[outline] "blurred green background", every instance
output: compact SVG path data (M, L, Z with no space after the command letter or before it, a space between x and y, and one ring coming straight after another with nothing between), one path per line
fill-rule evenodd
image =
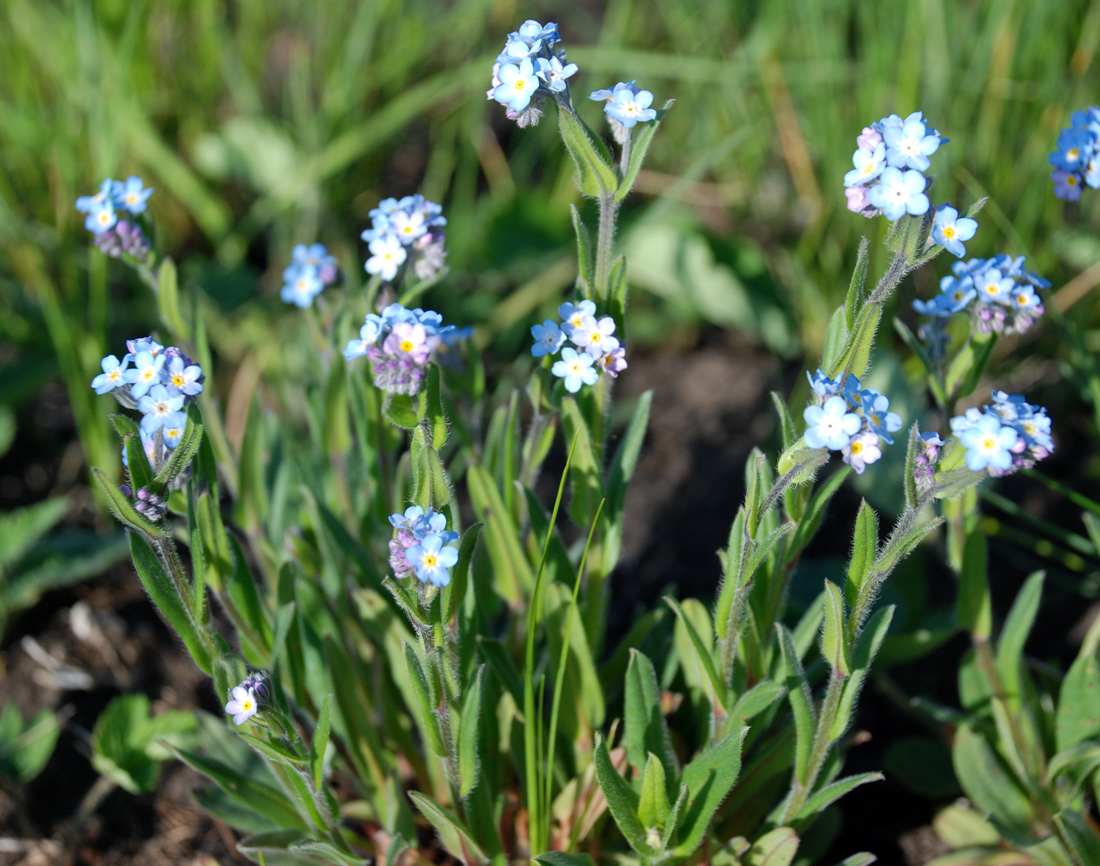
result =
M214 391L226 405L231 436L261 372L277 376L287 363L280 348L300 314L277 299L292 244L320 240L338 256L353 289L360 281L368 212L382 197L419 191L446 206L452 276L430 299L452 322L479 326L478 339L502 360L525 351L527 326L558 305L575 274L567 205L579 199L551 117L535 129L517 130L483 94L506 34L528 17L558 21L571 60L581 65L574 88L581 112L596 125L600 108L583 98L589 91L635 77L661 101L676 98L625 213L621 241L630 257L633 298L629 326L633 343L690 348L710 326L743 330L794 365L818 352L827 314L843 295L861 233L870 235L881 271L885 220L866 221L845 211L842 181L862 126L886 114L920 109L952 142L936 154L934 199L965 205L989 195L970 254L1019 253L1053 282L1049 319L1005 353L1001 368L1023 367L1022 382L1060 383L1089 401L1100 395L1091 355L1100 345L1095 286L1100 279L1100 192L1068 206L1052 197L1047 157L1072 110L1100 102L1100 0L1046 2L912 0L905 4L856 0L705 0L679 5L658 0L519 4L497 0L330 2L4 0L0 13L0 510L82 484L86 465L118 463L105 411L88 386L101 358L157 320L152 298L133 276L96 252L72 203L108 176L140 175L157 190L151 205L163 250L174 257L206 318L217 360ZM916 291L928 295L948 265L942 259L917 280ZM44 459L47 470L27 477L28 454ZM1096 436L1087 411L1071 423Z

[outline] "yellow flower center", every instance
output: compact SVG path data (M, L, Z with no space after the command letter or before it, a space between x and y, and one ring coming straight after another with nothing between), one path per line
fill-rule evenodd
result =
M1072 160L1078 159L1079 155L1079 150L1076 148L1071 148L1067 153L1067 157Z
M522 79L517 79L514 86L517 91L523 91L525 88L525 81Z
M110 220L110 214L107 210L102 210L99 214L99 221L104 224L108 223Z
M996 446L996 440L992 437L988 437L982 441L982 445L985 450L994 450Z
M146 368L143 372L143 377L146 381L151 380L154 376L156 371L152 368Z
M857 441L851 444L850 449L851 454L856 455L860 454L863 449L863 443Z
M1024 424L1024 429L1026 433L1030 435L1035 433L1036 429L1035 425L1029 421Z
M126 200L128 204L133 204L137 202L138 197L136 193L130 193L126 195Z
M1066 179L1066 184L1069 186L1076 186L1077 182L1077 179L1075 175L1069 175Z
M602 336L600 333L596 332L590 336L591 342L596 343L600 342Z
M247 700L242 701L240 705L243 712L250 712L253 707L252 701L245 699Z
M1023 305L1027 303L1028 299L1029 298L1025 295L1022 294L1017 297L1017 304Z
M114 381L120 378L120 371L116 370L108 374L109 381Z
M177 387L181 388L185 383L184 377L179 373L173 375L171 380L173 385Z
M436 566L438 561L436 556L429 554L425 554L423 561L424 565L430 568Z
M407 352L412 351L413 347L413 341L406 339L401 342L400 347L402 351Z
M954 226L949 226L944 229L944 234L945 238L950 239L954 237L956 233Z

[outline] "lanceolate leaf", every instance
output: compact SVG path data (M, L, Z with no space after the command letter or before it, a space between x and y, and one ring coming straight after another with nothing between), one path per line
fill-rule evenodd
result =
M645 655L632 648L626 676L624 723L624 742L630 762L639 768L645 765L648 753L656 755L663 767L665 777L671 782L678 774L678 766L669 735L660 707L660 690L653 666Z
M559 126L563 140L577 170L579 188L585 195L595 197L616 191L618 184L618 179L615 172L602 156L591 138L572 111L564 109L559 112Z
M679 841L674 852L677 857L687 857L699 846L714 814L734 786L740 773L742 744L748 729L743 727L735 727L723 740L698 756L684 768L681 782L687 786L689 794L686 812L680 820Z
M453 815L419 792L412 791L408 794L418 808L438 832L441 841L449 853L469 866L486 863L488 859L474 840L466 826Z
M628 782L621 776L612 763L604 738L601 734L595 733L594 761L596 777L604 794L610 812L623 835L634 850L645 857L653 853L646 841L646 832L640 822L637 814L640 803L639 796Z

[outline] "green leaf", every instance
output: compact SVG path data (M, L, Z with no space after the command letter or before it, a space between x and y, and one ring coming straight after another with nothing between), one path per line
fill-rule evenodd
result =
M788 451L798 438L792 416L782 396L773 390L771 397L779 418L782 443L784 451Z
M329 742L331 726L332 693L325 697L321 707L310 748L310 757L309 761L313 776L314 787L320 791L323 783L323 766L325 754Z
M668 100L657 112L654 120L641 125L637 125L627 132L632 132L631 148L626 169L623 177L615 196L615 201L622 201L629 193L635 183L644 161L649 146L664 116L675 100Z
M882 311L881 304L864 306L858 315L850 336L831 368L824 370L833 379L843 373L863 377L867 369Z
M662 764L663 775L671 782L678 774L678 764L665 721L660 708L660 689L653 665L645 655L631 648L625 683L623 744L626 748L628 757L634 766L642 767L648 759L646 755L656 755Z
M803 515L799 518L797 528L793 534L787 549L788 557L796 555L802 551L816 533L824 516L827 506L850 472L850 467L844 465L827 478L814 493Z
M799 846L799 837L791 827L779 827L767 833L755 842L742 859L745 866L789 866L792 862Z
M595 735L594 760L596 777L606 799L608 808L620 830L633 849L643 856L650 856L653 852L646 840L646 831L641 824L637 815L640 802L639 796L628 782L617 771L612 762L603 736L598 731Z
M739 698L730 713L732 719L743 724L770 706L786 692L786 686L771 680L765 680L752 687Z
M868 783L882 780L884 776L877 772L869 772L843 778L821 788L810 797L797 814L797 820L806 820L823 811L834 802L856 788Z
M385 414L390 421L399 427L408 430L412 430L419 426L420 421L417 410L409 396L400 394L391 396L384 409Z
M465 598L469 582L469 571L478 538L483 525L482 523L475 523L464 532L460 543L458 560L455 567L451 573L451 580L443 592L444 622L450 622L461 607Z
M1082 814L1073 808L1067 808L1054 815L1054 820L1061 831L1060 835L1067 845L1076 862L1080 864L1100 864L1100 840L1090 821Z
M854 605L859 597L861 589L870 576L877 555L878 545L878 526L877 515L864 499L857 514L853 540L852 556L848 568L848 578L845 588L845 595L849 605Z
M806 448L800 441L780 456L777 467L778 472L783 475L791 474L786 486L790 487L810 482L816 475L817 471L829 461L830 457L829 451L823 448L817 449Z
M1058 702L1058 709L1056 721L1056 737L1057 749L1060 753L1087 740L1100 739L1100 670L1095 653L1090 647L1085 646L1070 668L1062 684Z
M441 396L440 371L438 366L431 364L428 369L427 384L427 421L431 436L430 441L432 448L438 451L445 445L448 433L448 426Z
M441 757L446 756L439 718L436 712L427 677L420 659L410 644L404 643L404 650L407 668L419 711L422 732L428 745L435 754Z
M954 401L969 396L977 386L987 366L993 350L998 341L995 335L990 335L981 340L971 336L952 361L945 376L945 389Z
M157 783L160 761L169 757L162 748L151 749L157 736L194 731L194 716L190 713L173 713L166 722L156 726L151 724L149 699L143 694L117 696L112 700L98 718L91 739L92 763L96 770L124 789L134 794L151 792ZM184 717L184 723L178 717Z
M560 851L550 851L533 857L532 859L544 866L597 866L588 854L578 853L568 853Z
M986 538L983 532L972 532L966 537L957 606L957 614L959 621L975 638L988 640L992 632L992 611L987 576L987 565L988 555Z
M571 477L573 495L570 510L574 522L581 526L589 525L603 496L601 473L594 444L583 414L573 397L565 397L562 401L562 412L566 442L577 441L573 453Z
M162 319L168 326L174 339L182 342L188 340L189 336L188 330L180 312L177 269L171 257L165 257L157 270L157 300L159 312Z
M149 489L153 492L159 493L159 489L153 489L153 482L154 474L144 447L143 441L139 433L128 433L122 436L123 446L126 452L127 464L126 470L129 477L129 485L135 492L143 488Z
M806 784L810 751L816 725L816 717L813 709L812 698L790 630L778 622L775 627L779 636L780 646L787 671L786 684L789 699L794 717L796 737L795 762L796 779L802 784Z
M891 605L877 611L870 619L856 640L851 659L851 674L844 686L830 738L835 741L846 731L867 674L888 632L895 610L895 606Z
M666 776L661 760L651 752L647 758L642 778L642 789L638 812L639 820L645 829L654 828L659 830L664 828L671 809L666 789Z
M570 203L570 211L574 230L577 241L578 275L582 296L589 299L593 293L594 273L594 261L591 234L582 219L579 209L574 205Z
M952 756L955 772L964 791L971 801L986 815L1017 833L1029 836L1029 829L1034 817L1034 810L1029 797L1018 786L1016 781L1002 766L999 759L982 735L966 725L957 728Z
M985 472L975 472L965 468L944 470L942 461L934 476L934 484L935 498L951 501L957 499L970 489L981 483L987 477ZM965 450L961 446L951 450L960 454Z
M862 236L858 250L857 260L845 301L845 322L848 329L854 330L857 319L858 313L863 306L865 298L865 291L869 262L869 240Z
M57 497L45 501L6 512L0 513L0 569L12 566L62 519L67 512L69 503L66 497Z
M835 673L846 676L851 672L848 657L848 641L845 625L844 600L840 588L830 581L825 580L825 617L821 645L823 655Z
M743 727L734 727L724 739L699 755L684 768L681 781L688 789L688 808L680 822L680 841L673 853L678 857L688 857L698 847L715 813L736 782L740 772L742 744L748 729Z
M952 849L982 846L996 846L1001 840L1000 834L994 826L976 813L965 800L953 804L940 811L933 820L932 825L937 836Z
M238 736L261 755L278 764L297 770L306 769L309 765L309 761L300 757L284 745L274 740L269 741L242 730L238 730Z
M57 718L51 710L43 709L24 726L19 710L13 702L5 705L0 712L0 776L18 785L23 785L35 778L45 767L53 753L61 728Z
M207 674L212 673L212 664L202 626L196 624L188 607L188 602L162 565L160 560L143 536L133 532L130 537L131 554L138 577L152 601L180 636L196 664Z
M1019 592L1002 628L997 648L996 659L1004 687L1004 696L1007 700L1010 711L1018 713L1022 705L1021 684L1021 668L1023 648L1037 615L1043 586L1044 572L1036 572L1029 577Z
M482 694L485 666L478 667L471 684L464 693L459 724L458 749L458 763L460 783L460 796L466 798L478 783L479 771L478 745L479 741L478 722L481 708Z
M584 195L595 197L613 192L618 188L618 178L615 171L598 151L595 144L574 113L568 109L561 109L558 114L560 131L567 150L573 160L577 173L578 186Z
M718 710L724 707L725 687L714 666L713 649L705 644L696 627L679 602L670 596L666 596L664 600L678 617L678 627L687 637L686 648L690 648L690 652L686 653L681 652L681 662L685 668L685 674L690 660L694 662L694 667L697 674L697 680L705 691L713 707ZM689 604L698 605L697 600L691 599L683 604ZM684 641L676 641L678 652L683 645Z
M839 359L848 340L849 332L844 309L839 307L831 316L825 334L822 359L820 367L831 378L833 374L829 371L837 368Z
M153 523L138 513L129 500L119 489L117 485L99 467L93 467L92 472L100 490L104 495L109 509L115 517L128 527L153 538L163 538L169 533L164 526Z

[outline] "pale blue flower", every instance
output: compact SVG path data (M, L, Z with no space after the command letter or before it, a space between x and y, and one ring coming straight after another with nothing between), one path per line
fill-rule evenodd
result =
M408 254L398 238L394 236L387 236L370 242L369 249L372 255L365 264L365 268L368 273L380 275L382 279L388 282L395 279L398 269L405 261Z
M872 188L868 196L870 201L874 206L882 209L887 218L893 221L899 219L906 213L916 216L924 214L930 206L928 197L923 193L927 181L920 172L911 169L904 172L893 166L884 169L879 178L880 182Z
M889 401L886 396L873 389L863 390L861 403L865 416L872 431L883 438L889 444L895 444L890 434L901 429L902 423L900 416L896 413L889 411Z
M845 175L844 182L846 187L867 183L879 176L885 168L885 146L880 142L873 151L863 147L858 148L853 157L853 163L855 167Z
M131 176L124 182L116 181L112 183L112 189L111 194L115 207L126 210L134 214L144 213L146 209L146 202L153 192L153 188L144 188L142 178L135 176Z
M986 303L994 302L1008 304L1015 284L1011 278L1003 276L998 268L990 268L974 276L974 287L979 298Z
M98 236L114 227L117 222L117 215L111 200L107 199L99 202L92 206L88 212L85 222L86 229Z
M417 524L424 516L424 509L420 506L411 506L402 514L396 513L389 516L389 521L395 529L412 532Z
M536 324L531 327L531 333L535 341L531 348L532 356L537 357L556 354L565 342L566 336L553 320L547 318L542 325Z
M359 332L359 340L349 340L343 352L344 357L349 361L366 355L369 348L376 344L382 332L382 320L378 315L368 314Z
M848 412L848 404L841 396L830 396L822 406L811 405L804 410L803 417L809 426L804 435L805 444L810 448L826 448L839 451L849 444L851 437L857 433L861 426L861 420L858 415Z
M969 469L976 472L987 468L997 470L1007 470L1012 464L1012 447L1017 444L1018 434L1012 427L1002 425L999 419L994 414L982 415L973 425L958 434L958 440L966 450L966 462Z
M882 456L881 447L877 435L871 432L865 432L852 437L843 450L843 462L848 463L857 474L862 474L867 465L877 462Z
M232 693L232 698L225 706L225 712L233 717L234 723L239 726L259 712L259 705L253 689L240 685L233 688Z
M104 357L101 361L101 367L103 371L92 380L91 385L96 394L104 394L126 384L125 376L129 361L128 355L121 362L114 354Z
M204 387L202 383L202 370L198 365L190 364L181 356L177 355L168 359L162 371L162 382L186 396L193 396L202 392Z
M126 381L132 385L131 396L135 399L143 397L151 388L160 383L162 369L165 362L165 357L162 353L154 356L149 351L139 351L134 358L134 368L126 370L124 374Z
M646 90L641 90L631 85L619 84L614 90L611 100L605 104L604 110L608 117L620 123L623 127L630 128L639 122L647 122L656 118L656 110L649 107L653 100L653 94Z
M538 76L552 92L563 92L567 86L566 80L578 71L578 66L574 63L570 63L564 66L559 58L554 55L549 58L537 58L536 63L536 71Z
M963 257L966 251L963 242L973 238L979 223L975 220L970 218L959 218L958 211L948 203L940 206L936 213L932 230L932 237L934 241L959 258Z
M312 305L314 298L323 290L324 285L320 278L318 269L312 266L294 263L285 270L283 275L285 282L281 290L280 297L285 302L294 304L303 309Z
M891 126L882 132L886 149L886 159L890 167L915 169L921 171L927 170L930 166L929 156L937 150L941 142L940 137L934 130L928 131L924 122L911 116L900 126Z
M826 376L820 368L812 376L807 370L807 376L811 389L816 393L824 397L835 395L840 393L840 387L838 382Z
M619 340L613 336L616 326L614 320L608 315L597 320L594 316L584 316L579 325L573 326L570 332L570 339L578 348L582 349L595 360L604 354L613 351L619 347Z
M562 351L562 359L556 362L551 369L552 374L563 379L566 390L572 393L578 392L583 384L592 385L597 381L600 372L594 368L594 358L586 353L578 353L573 347L565 347Z
M185 416L181 411L185 397L181 394L172 395L164 385L157 384L147 394L138 400L138 408L144 415L141 422L141 428L152 434L162 427L175 427L182 426L185 422Z
M504 63L500 66L498 74L501 84L493 90L493 99L515 111L521 111L527 108L538 88L538 80L534 72L532 61L525 57L518 64Z
M414 567L417 578L422 582L432 584L438 587L444 587L450 583L450 569L457 564L458 550L450 546L444 546L444 539L435 533L426 536L420 543L409 547L405 555L408 562Z
M578 327L586 316L594 316L596 312L596 306L593 301L585 299L576 305L568 302L561 304L558 311L563 321L562 328L566 335L571 335L573 328Z
M99 208L103 203L111 201L111 193L115 182L109 178L102 182L101 187L99 192L92 196L82 196L77 198L75 205L76 209L83 213L90 213Z

